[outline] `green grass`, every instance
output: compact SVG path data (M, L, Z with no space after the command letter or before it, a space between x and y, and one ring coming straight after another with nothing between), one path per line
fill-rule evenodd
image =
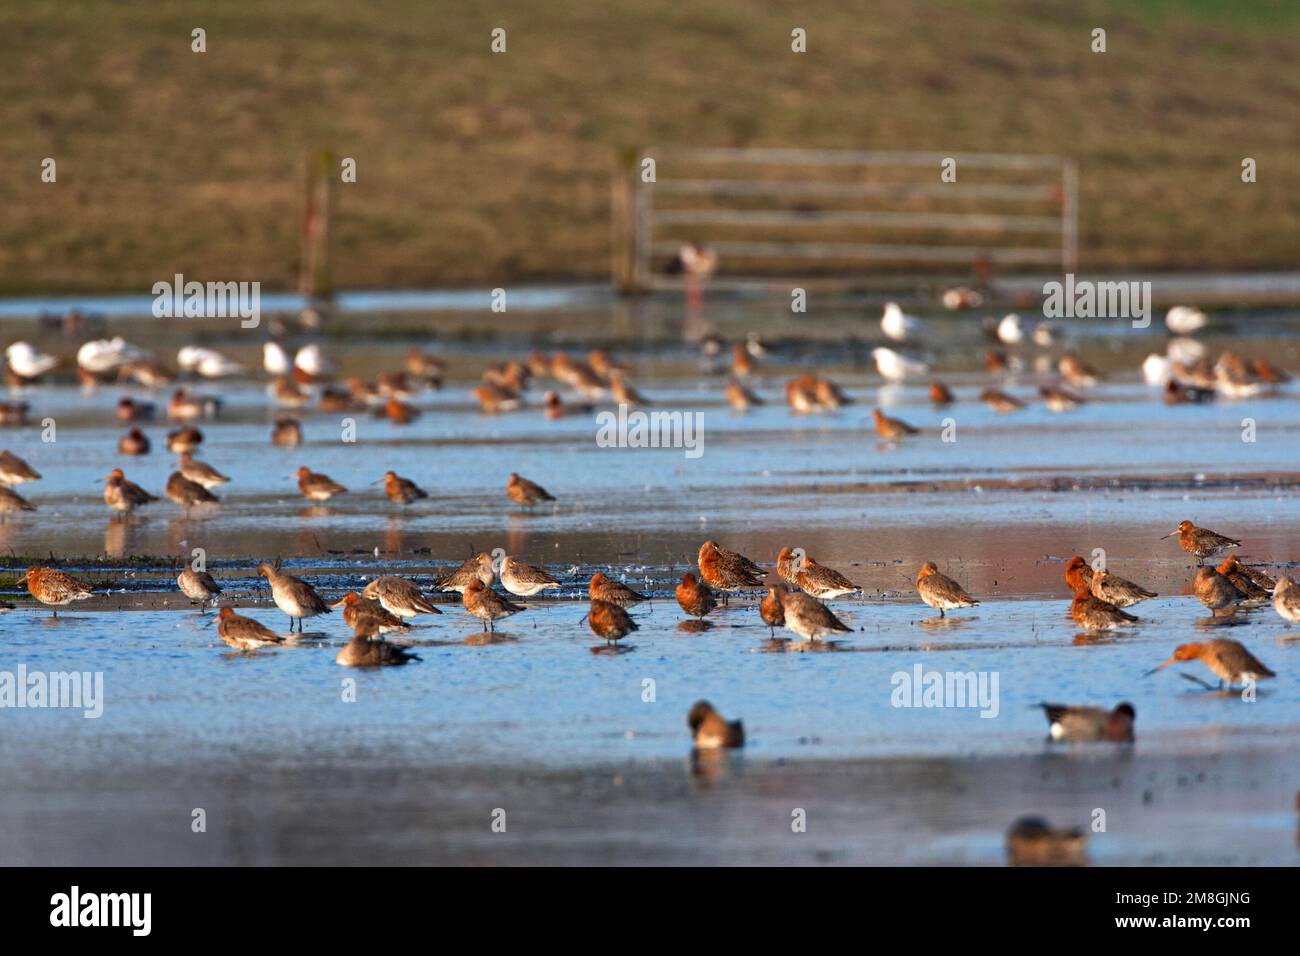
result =
M420 0L106 3L101 0L39 0L0 9L0 291L145 290L161 276L260 279L268 289L295 284L304 171L309 153L325 148L358 161L358 183L339 186L334 278L337 287L459 285L608 275L610 173L619 150L652 144L840 147L1050 153L1080 161L1083 259L1089 268L1293 268L1299 224L1300 5L1264 0L1135 0L1131 2L879 0L868 5L816 0L795 7L730 0L698 6L671 0L507 0L489 5ZM488 53L489 31L508 28L508 54ZM808 29L809 53L789 53L791 27ZM208 53L190 53L189 34L196 25L208 30ZM1242 156L1259 161L1259 183L1239 182ZM1107 28L1109 53L1089 52L1092 27ZM58 184L39 182L40 161L58 160Z

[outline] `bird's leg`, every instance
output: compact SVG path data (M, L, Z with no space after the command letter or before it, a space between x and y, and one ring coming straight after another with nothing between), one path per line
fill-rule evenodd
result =
M940 617L943 618L945 617L945 612L943 608L939 608Z

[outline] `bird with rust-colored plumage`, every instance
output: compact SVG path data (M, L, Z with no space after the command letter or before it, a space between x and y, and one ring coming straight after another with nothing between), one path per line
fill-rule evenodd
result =
M716 607L716 599L708 585L697 580L694 574L688 572L683 577L682 581L675 587L675 596L679 605L688 615L702 619Z

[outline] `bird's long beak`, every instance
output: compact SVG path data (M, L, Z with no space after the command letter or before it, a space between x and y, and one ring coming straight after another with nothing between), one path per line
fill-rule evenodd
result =
M332 608L338 608L346 606L346 598L341 598L340 600L328 606Z
M1172 657L1161 664L1141 675L1145 677L1149 676L1170 665L1176 663L1176 658Z
M1174 529L1174 530L1161 537L1160 541L1180 533L1179 529Z
M381 478L374 481L367 483L370 485L376 485L384 482L387 479Z
M30 572L25 572L20 578L16 580L15 584L21 584L27 581Z

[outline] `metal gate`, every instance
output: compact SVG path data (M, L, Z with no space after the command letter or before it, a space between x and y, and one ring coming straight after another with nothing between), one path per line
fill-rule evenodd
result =
M799 278L825 285L867 285L870 278L914 272L926 275L981 276L1049 267L1073 273L1077 262L1077 166L1058 157L1009 154L734 148L664 148L628 155L614 179L614 280L622 289L637 290L677 286L683 279L667 271L683 242L707 247L719 255L714 284L743 285ZM946 165L955 181L940 178Z

